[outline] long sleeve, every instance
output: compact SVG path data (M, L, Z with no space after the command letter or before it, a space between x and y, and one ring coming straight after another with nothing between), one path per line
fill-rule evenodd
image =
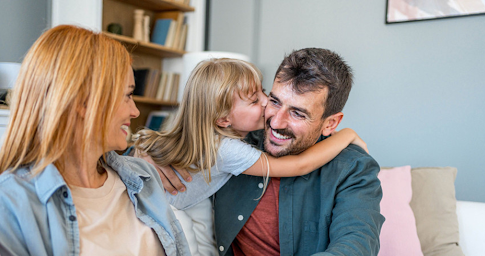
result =
M324 253L318 253L314 255L377 255L379 250L379 238L380 230L384 221L384 217L380 213L380 201L382 197L382 192L377 175L380 169L377 163L370 157L358 158L355 161L342 164L347 166L338 166L347 170L337 188L336 194L335 205L332 212L332 219L329 230L330 244Z

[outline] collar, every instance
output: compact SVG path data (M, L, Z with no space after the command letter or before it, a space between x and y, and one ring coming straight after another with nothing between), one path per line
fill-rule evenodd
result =
M110 151L105 154L106 158L106 164L112 167L112 169L116 171L125 185L126 185L127 189L138 193L142 190L144 181L148 181L152 176L143 168L138 164L133 161L127 161L127 158L133 159L137 159L132 157L126 156L119 156L115 151ZM139 159L140 161L144 160Z
M44 205L52 195L59 189L63 187L68 187L62 176L57 169L54 164L50 164L39 174L33 177L34 183L37 195L40 200ZM28 168L31 170L32 166Z

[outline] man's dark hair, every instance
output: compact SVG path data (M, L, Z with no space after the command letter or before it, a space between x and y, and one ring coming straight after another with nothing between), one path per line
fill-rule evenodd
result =
M328 88L328 94L324 106L324 112L322 119L342 111L348 98L352 85L352 81L353 77L351 69L339 55L329 50L318 48L307 48L295 51L284 58L277 71L274 79L278 79L280 83L290 83L296 93L300 94L322 90L326 87Z

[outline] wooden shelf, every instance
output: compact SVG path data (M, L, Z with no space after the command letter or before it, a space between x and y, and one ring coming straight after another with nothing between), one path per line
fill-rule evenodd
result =
M172 1L166 0L117 0L117 1L126 3L145 9L153 11L165 11L176 10L184 12L192 12L195 10L193 7Z
M169 106L173 107L178 106L178 102L166 101L161 101L156 99L139 96L133 96L133 100L137 103L141 103L154 105L165 106Z
M165 46L149 42L142 42L126 36L120 35L115 34L107 32L102 32L107 36L119 41L125 45L132 53L135 49L138 52L147 54L152 55L163 58L168 58L181 57L187 52L180 50L178 50L166 47Z

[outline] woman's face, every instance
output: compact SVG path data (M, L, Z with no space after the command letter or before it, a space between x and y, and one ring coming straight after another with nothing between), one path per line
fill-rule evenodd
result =
M258 130L264 128L264 110L267 104L267 98L266 94L262 90L260 86L258 90L251 93L244 99L241 98L238 93L234 93L234 104L229 115L227 117L233 129L237 132L242 136L246 136L248 132Z
M108 136L108 144L107 146L109 151L116 150L122 150L126 149L127 145L126 138L128 134L128 129L130 125L131 119L138 117L140 113L135 104L133 100L132 96L135 86L133 71L130 65L127 71L127 78L124 84L124 93L123 98L118 108L115 112L112 120L110 124L110 128Z

